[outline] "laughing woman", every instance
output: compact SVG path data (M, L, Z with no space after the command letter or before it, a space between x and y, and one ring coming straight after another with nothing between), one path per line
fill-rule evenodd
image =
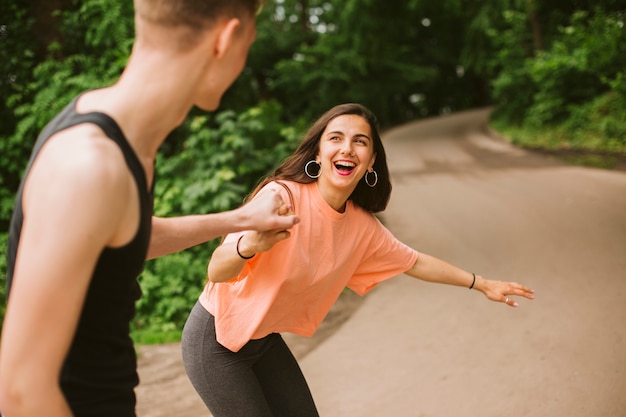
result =
M312 125L297 150L257 187L252 198L265 186L280 191L302 221L290 230L250 231L228 235L214 253L209 264L207 285L189 316L183 334L183 358L187 375L214 417L257 416L318 416L317 410L300 368L280 334L285 331L311 337L345 286L363 295L380 282L402 273L429 282L453 285L480 291L490 300L518 307L511 295L533 299L533 290L517 283L489 280L412 249L395 238L373 214L384 210L390 198L391 186L386 159L375 116L360 104L343 104L331 109Z

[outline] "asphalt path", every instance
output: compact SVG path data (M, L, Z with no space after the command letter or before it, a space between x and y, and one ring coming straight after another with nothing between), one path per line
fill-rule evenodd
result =
M491 135L486 128L488 108L408 124L383 133L394 187L391 202L381 219L395 235L410 246L492 279L518 281L536 289L536 300L518 299L519 309L492 302L473 290L422 282L403 275L384 282L367 295L355 313L333 334L300 361L322 416L329 417L487 417L491 416L538 417L626 417L626 173L571 166L552 158L522 151Z

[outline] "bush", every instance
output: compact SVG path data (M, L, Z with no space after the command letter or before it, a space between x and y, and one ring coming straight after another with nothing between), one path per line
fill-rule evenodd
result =
M593 148L600 151L626 153L626 111L624 107L623 98L615 92L610 92L599 97L587 104L572 109L571 114L564 124L567 133L572 139L572 143L581 148Z
M606 14L599 12L590 17L588 12L577 12L572 15L570 25L560 28L560 36L547 51L539 53L535 59L527 62L529 73L534 83L536 91L533 98L533 103L526 114L526 122L537 127L567 119L575 108L585 105L595 98L609 91L616 78L623 70L623 66L619 64L626 52L626 38L622 20L615 14Z

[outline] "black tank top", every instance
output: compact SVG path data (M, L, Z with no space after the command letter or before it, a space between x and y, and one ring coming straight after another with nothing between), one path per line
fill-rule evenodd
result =
M22 192L25 179L41 148L52 135L60 131L82 123L91 123L96 125L120 147L139 191L140 211L140 223L137 233L130 243L120 248L105 248L100 255L90 283L75 335L63 366L60 383L63 392L75 416L117 416L122 417L135 416L135 401L134 388L138 383L134 345L129 335L129 325L135 313L135 303L142 294L137 279L143 269L150 238L153 207L153 192L149 190L143 167L115 121L104 113L77 114L75 110L76 98L54 119L45 128L37 140L25 174L17 194L15 207L11 221L8 245L8 269L7 282L9 297L23 219L22 204Z

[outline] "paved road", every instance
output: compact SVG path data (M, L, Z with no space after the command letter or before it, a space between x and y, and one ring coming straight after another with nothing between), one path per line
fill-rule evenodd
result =
M568 166L552 159L524 152L483 134L488 110L479 110L402 126L384 134L394 185L392 200L382 219L398 237L413 247L490 278L520 281L536 289L536 301L518 300L522 306L516 309L488 301L479 293L460 288L423 283L403 275L384 283L367 296L355 314L335 333L300 362L323 417L504 417L626 417L626 173Z

